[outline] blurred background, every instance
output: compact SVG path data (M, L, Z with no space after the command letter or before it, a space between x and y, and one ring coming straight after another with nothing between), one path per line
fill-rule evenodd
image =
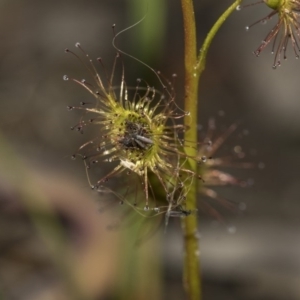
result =
M89 189L83 164L79 161L73 161L69 158L86 139L85 135L77 134L69 129L80 119L80 112L67 112L66 105L74 105L92 98L82 88L62 80L64 73L80 79L86 76L84 68L73 56L64 53L65 48L75 49L75 43L79 41L93 59L101 56L107 69L111 69L116 51L112 46L112 24L116 24L116 33L133 24L147 14L146 20L117 37L117 47L164 73L167 78L177 72L175 88L179 105L183 96L183 34L180 1L160 0L143 1L133 0L55 0L51 1L23 0L0 0L0 261L0 299L10 300L121 299L185 299L182 283L182 238L179 220L171 220L166 233L159 219L150 225L131 215L119 214L120 207L103 211L99 208L106 199L106 195L97 195ZM300 106L299 63L290 49L287 60L276 70L272 70L273 58L270 45L258 59L252 54L273 26L276 17L265 25L256 25L247 33L245 27L266 16L270 10L262 4L236 11L220 30L211 47L200 87L200 128L205 127L209 118L216 117L221 130L237 121L242 122L238 130L248 134L241 139L238 132L222 145L221 154L230 155L234 145L240 145L246 154L245 160L252 162L256 169L225 170L254 184L246 189L225 187L215 189L221 196L236 203L242 203L243 214L232 214L223 209L224 221L220 223L200 211L200 238L204 299L282 300L300 299L300 196ZM195 3L199 48L212 24L233 1L215 1L203 0ZM124 57L126 83L133 86L137 77L151 79L151 71L137 61ZM142 237L143 243L136 243Z

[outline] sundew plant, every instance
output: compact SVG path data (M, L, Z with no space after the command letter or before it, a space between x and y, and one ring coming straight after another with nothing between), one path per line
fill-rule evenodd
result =
M86 72L83 78L74 78L70 75L65 75L63 80L72 81L90 93L93 99L67 108L82 112L80 120L72 129L82 133L92 127L97 130L93 138L89 139L74 152L71 158L83 160L90 187L94 190L111 194L121 204L127 205L135 212L147 218L164 216L167 226L169 217L181 217L184 251L183 282L189 299L201 299L201 283L198 232L198 209L201 205L197 199L206 196L224 205L225 200L212 189L215 185L237 185L244 186L245 182L241 181L217 168L228 165L228 160L214 157L216 152L226 139L236 128L235 124L229 127L225 133L217 138L211 137L215 121L211 120L206 138L199 140L197 130L200 94L198 88L206 63L206 59L210 45L221 26L233 12L242 8L241 0L235 1L219 18L208 33L200 48L196 39L196 21L194 17L193 0L181 0L184 34L184 107L179 106L173 82L177 75L172 75L170 79L151 67L119 49L116 45L117 38L124 30L114 35L113 46L117 53L112 68L105 67L101 58L91 58L82 44L76 42L75 49L69 48L64 50L84 66ZM272 40L272 50L275 54L273 69L281 65L281 58L286 59L287 48L290 43L297 59L299 55L299 17L300 5L298 0L265 0L260 2L272 9L269 15L255 23L267 21L276 15L279 20L254 53L257 57ZM137 74L129 74L136 77L135 83L126 82L127 74L132 71L124 65L124 56L143 64L155 77L155 82L147 82ZM217 210L209 206L213 216L219 217ZM244 163L241 167L250 167L252 164ZM248 31L252 25L245 27Z
M90 186L94 190L101 192L114 194L121 204L127 204L144 216L151 216L168 212L171 215L185 204L185 198L194 179L202 179L197 174L185 167L185 161L190 157L184 152L183 141L180 136L185 130L185 125L176 122L188 114L177 107L171 81L165 84L156 72L161 86L161 91L152 87L138 77L135 87L127 87L123 65L121 63L120 78L117 80L117 66L122 57L119 49L110 75L104 74L104 81L99 74L93 62L85 52L80 44L76 42L76 46L84 57L82 59L74 52L69 49L64 50L77 58L83 63L95 82L89 82L85 79L78 80L65 75L63 79L73 81L83 87L95 97L96 103L92 105L81 101L80 106L68 106L69 110L82 110L87 114L71 129L83 133L88 125L97 126L99 133L96 137L84 143L72 157L73 159L80 158L84 161ZM100 167L109 171L100 178L92 179L92 170ZM191 158L201 164L204 160L196 156ZM101 58L97 58L98 62L102 64Z

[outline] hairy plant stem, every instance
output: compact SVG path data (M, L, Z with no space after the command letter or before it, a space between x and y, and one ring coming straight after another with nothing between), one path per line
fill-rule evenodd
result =
M184 59L185 69L185 111L189 112L184 121L186 127L189 128L185 133L185 141L197 144L198 105L198 86L201 75L205 68L207 52L212 41L219 28L240 3L241 0L235 1L221 16L214 25L208 34L200 50L199 56L197 59L197 48L196 29L193 2L193 0L181 0L182 11L183 15L184 37L184 49L185 55ZM182 220L182 225L184 236L184 246L185 250L184 265L184 276L183 274L184 285L190 300L197 300L201 299L200 253L198 242L198 222L196 214L193 214ZM187 209L195 211L197 207L198 182L195 179L186 200ZM197 148L185 147L186 154L192 157L197 157ZM197 163L190 159L188 162L190 170L197 173Z
M185 68L185 111L189 111L190 115L185 117L184 123L190 129L185 132L185 140L197 144L197 127L198 103L197 99L198 93L198 80L199 74L196 73L197 61L197 53L196 30L193 4L193 0L181 0L183 16L184 32L184 46L185 56L184 60ZM182 222L182 226L184 234L184 244L185 250L183 277L185 289L191 300L201 299L200 261L197 234L197 214L192 214L187 218L183 218ZM195 210L197 206L197 182L195 179L186 200L188 210ZM190 156L195 157L197 154L197 148L185 147L186 153ZM197 163L193 160L189 160L189 167L192 171L197 172Z

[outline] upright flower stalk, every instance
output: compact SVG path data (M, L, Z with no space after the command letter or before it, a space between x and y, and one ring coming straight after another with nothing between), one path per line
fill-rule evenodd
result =
M82 133L85 128L92 124L97 126L98 132L96 137L83 144L73 156L83 159L87 170L88 178L91 188L101 192L113 193L119 199L121 204L125 202L146 217L166 214L166 225L170 216L182 216L185 255L184 260L184 285L190 300L201 300L200 252L198 242L198 225L197 214L191 213L197 210L197 196L198 192L205 194L205 189L200 185L202 181L200 164L204 162L198 148L198 89L199 81L204 70L209 47L217 31L228 17L236 8L242 0L236 0L219 18L208 34L198 55L193 0L181 0L184 30L185 100L184 110L180 110L175 102L175 95L170 82L165 82L162 76L149 67L156 74L164 91L160 91L150 86L139 78L135 87L128 87L125 80L123 65L119 82L115 85L115 78L116 62L122 54L127 55L116 47L117 53L111 76L105 75L104 81L97 71L93 62L78 42L76 46L82 54L81 56L66 48L66 52L73 55L83 63L93 81L89 82L84 79L80 80L65 75L63 79L73 81L88 91L95 99L95 104L91 103L81 102L79 106L68 106L69 110L78 109L85 113L78 124L72 128ZM108 167L110 171L96 180L90 177L89 170L99 163ZM184 119L184 124L178 124L178 119ZM120 184L124 187L116 191ZM97 60L103 66L102 59ZM184 132L183 140L179 137ZM91 114L92 118L87 117Z
M193 3L192 0L181 0L182 7L185 39L184 44L185 58L184 56L185 74L185 111L189 111L190 115L185 117L184 122L189 128L185 134L185 140L188 140L197 144L197 131L198 99L198 79L199 75L196 73L197 59L197 51L196 30ZM201 299L200 265L197 233L198 227L197 215L193 213L190 217L182 219L182 225L184 236L184 274L183 278L185 288L190 298L194 300ZM197 182L195 181L187 197L186 203L189 210L195 210L197 207ZM197 166L193 161L189 160L189 167L192 171L197 172ZM186 151L191 155L197 155L197 149L190 148L186 148Z
M199 57L197 57L197 51L196 29L193 4L193 0L181 0L182 10L183 14L184 32L185 39L184 44L185 55L184 59L185 69L185 111L190 111L189 115L185 117L185 125L190 128L185 133L185 140L197 144L198 105L198 86L201 75L205 68L206 56L210 45L217 31L228 17L236 8L240 4L241 0L236 1L225 11L212 28L204 42L200 52ZM182 222L182 226L184 234L185 255L184 260L184 284L187 292L191 300L201 299L200 253L198 242L198 223L196 214L193 214L187 218L183 218ZM187 196L186 203L187 208L192 211L197 209L197 202L198 182L194 181ZM195 161L188 159L189 168L197 174L197 166ZM191 156L197 155L197 149L187 148L184 150Z

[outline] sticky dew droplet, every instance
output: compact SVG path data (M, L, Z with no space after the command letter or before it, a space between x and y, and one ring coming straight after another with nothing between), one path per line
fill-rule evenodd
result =
M229 234L235 234L237 230L237 228L235 226L231 225L227 227L227 230Z
M69 79L70 78L66 75L64 75L63 78L64 81L68 81Z
M249 25L248 27L247 25L245 28L246 31L249 31L250 29Z
M194 237L198 240L201 238L201 235L199 231L197 229L194 233Z
M267 19L263 19L263 21L262 19L260 23L263 25L267 24Z
M160 212L160 208L158 207L156 207L152 210L155 210L153 211L157 213Z
M234 147L234 152L238 154L242 152L242 147L238 145Z
M236 8L237 11L241 11L242 10L242 6L240 5L239 4Z

